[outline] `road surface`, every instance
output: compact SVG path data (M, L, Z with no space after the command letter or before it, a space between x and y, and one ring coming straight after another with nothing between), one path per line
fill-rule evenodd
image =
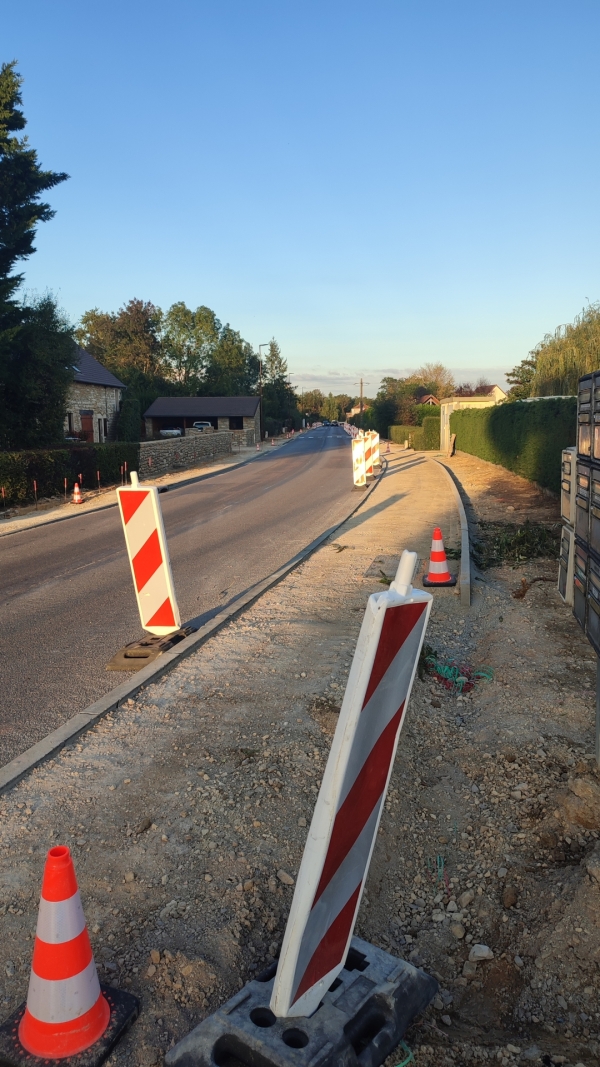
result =
M7 762L129 676L123 673L107 672L104 665L119 648L142 635L117 507L21 532L1 540L0 591L2 618L2 650L0 728L0 766ZM203 623L229 602L282 565L319 534L345 517L357 499L352 493L350 440L341 428L330 427L309 432L239 468L160 495L182 622Z

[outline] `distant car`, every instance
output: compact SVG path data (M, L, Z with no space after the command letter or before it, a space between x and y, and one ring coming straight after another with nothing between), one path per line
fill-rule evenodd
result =
M160 436L166 438L183 436L183 430L180 428L166 428L160 430L159 433Z
M339 422L336 420L332 420L330 424L332 426L339 426Z
M322 423L323 426L327 426L331 425L329 421L329 420L324 419Z
M192 428L204 432L207 430L212 430L212 425L210 422L202 421L197 421L193 423Z

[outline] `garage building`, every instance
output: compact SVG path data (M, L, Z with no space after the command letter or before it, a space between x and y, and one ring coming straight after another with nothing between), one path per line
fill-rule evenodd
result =
M253 444L260 440L260 397L158 397L144 413L146 438L156 438L161 430L179 428L183 430L192 427L194 422L209 422L215 430L251 430L254 434Z

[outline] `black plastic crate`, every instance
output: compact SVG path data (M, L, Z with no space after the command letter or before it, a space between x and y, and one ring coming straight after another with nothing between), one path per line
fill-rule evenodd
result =
M594 384L592 375L587 375L579 380L578 399L578 411L577 450L579 455L586 458L591 457L592 447L592 397Z
M573 613L582 628L586 630L588 568L589 554L588 547L576 542L575 549L574 572L574 598Z
M590 464L578 461L577 468L576 501L575 532L578 539L582 542L588 544L590 536L590 503L591 469Z

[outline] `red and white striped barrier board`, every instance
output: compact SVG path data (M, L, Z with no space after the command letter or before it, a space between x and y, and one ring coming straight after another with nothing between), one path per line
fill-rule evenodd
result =
M381 466L380 453L380 443L379 434L373 431L372 438L373 466L377 467Z
M161 636L171 633L179 628L181 624L179 611L176 600L166 538L157 486L139 487L137 472L131 472L132 486L117 488L117 494L142 627L153 634Z
M366 477L373 477L374 473L373 468L373 463L372 440L370 433L368 433L364 436L365 458Z
M388 591L370 596L358 641L339 718L307 840L289 916L270 1005L277 1017L311 1015L343 966L350 943L376 837L392 767L432 603L432 595L413 589L411 584L417 560L416 553L403 552L396 577Z
M363 438L353 438L351 443L352 447L353 475L354 485L361 488L366 487L365 449L365 443Z

